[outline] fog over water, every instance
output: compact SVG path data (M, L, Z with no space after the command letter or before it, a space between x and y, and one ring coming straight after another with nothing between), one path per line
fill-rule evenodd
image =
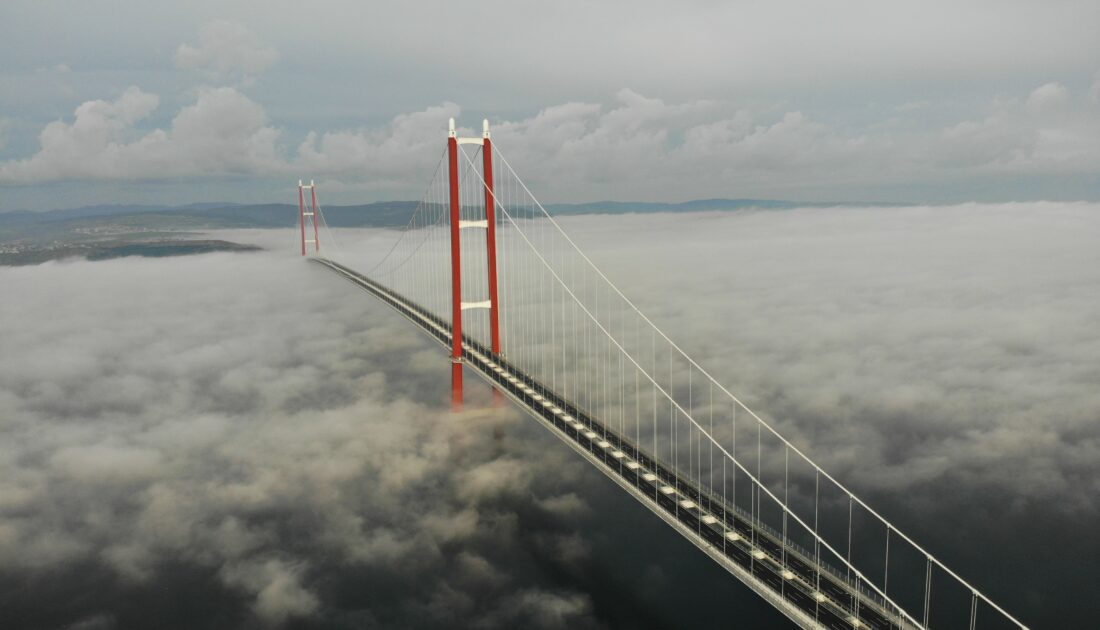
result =
M527 417L509 407L491 409L486 386L468 377L468 411L456 416L446 410L449 365L441 348L379 302L295 255L292 231L220 232L224 238L266 244L268 252L95 262L69 261L0 270L0 283L11 296L0 311L0 627L121 627L696 627L709 622L751 628L780 624L780 617ZM987 594L1034 627L1080 627L1100 611L1092 596L1096 570L1081 560L1100 556L1100 247L1100 204L1031 203L898 208L845 208L687 215L578 216L561 223L611 279L684 349L826 468ZM393 231L339 231L341 249L364 263L392 242Z

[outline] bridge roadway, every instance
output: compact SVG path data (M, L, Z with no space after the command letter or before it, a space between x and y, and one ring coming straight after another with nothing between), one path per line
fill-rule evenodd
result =
M732 506L675 473L638 446L573 405L478 342L467 338L463 339L463 362L518 404L658 516L801 627L840 630L862 628L907 630L919 627L889 609L882 599L825 562L815 562L814 553L787 541L785 555L783 535L755 519L741 507ZM378 298L423 329L449 349L451 345L450 324L395 292L347 267L325 258L312 258Z

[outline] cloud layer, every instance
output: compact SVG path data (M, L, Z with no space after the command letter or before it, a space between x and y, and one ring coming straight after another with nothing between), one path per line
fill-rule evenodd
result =
M1015 602L1009 609L1025 618L1065 625L1080 624L1075 556L1085 550L1100 550L1100 540L1091 532L1100 518L1100 400L1096 392L1098 346L1092 323L1100 318L1098 258L1092 237L1100 228L1098 204L1016 203L936 207L807 209L777 212L563 217L560 222L599 266L693 357L818 461L921 543L998 601ZM364 270L389 249L385 232L367 232L371 236L342 244ZM1050 537L1077 541L1038 560L1014 551L1021 537ZM1039 591L1031 586L1037 577L1058 587ZM987 540L976 546L966 532L980 532ZM529 324L513 317L514 334ZM1032 578L1005 579L1017 571Z
M4 285L22 298L2 304L4 362L0 376L0 582L12 596L1 603L28 626L126 626L143 613L128 601L168 610L157 591L205 602L180 624L409 626L528 627L673 626L722 618L743 589L531 422L506 409L453 416L445 412L447 365L439 351L391 313L319 269L290 256L292 232L233 234L269 245L273 252L174 259L58 263L2 270ZM1079 625L1090 616L1079 559L1098 553L1100 405L1096 392L1097 255L1092 243L1100 210L1093 204L1014 204L919 208L849 208L722 214L566 218L565 225L602 268L691 354L825 466L975 584L1035 625ZM394 234L366 229L339 234L344 251L376 253ZM776 621L750 596L736 605L764 628ZM1035 557L1020 539L1075 540ZM486 400L485 389L473 385L471 398Z
M1089 324L1100 316L1100 300L1093 289L1100 281L1091 235L1100 227L1100 208L1095 204L1042 204L897 208L846 208L719 214L565 218L561 221L610 277L631 283L631 294L694 357L792 432L832 469L865 488L898 493L955 475L1014 494L1017 501L1053 501L1068 513L1100 514L1100 486L1096 486L1100 398L1092 387L1100 348ZM860 444L858 461L846 444ZM918 440L899 444L900 434ZM673 331L688 330L681 342Z
M1100 405L1097 359L1100 353L1094 322L1100 321L1100 259L1093 241L1100 227L1100 206L1041 203L900 208L847 208L725 214L564 218L563 224L606 273L698 361L814 458L917 540L1015 614L1039 627L1087 625L1079 586L1087 574L1076 558L1100 553L1095 527L1100 520ZM1039 557L1020 546L1021 539L1073 540Z
M293 253L291 230L231 234L272 248L260 254L56 263L0 270L4 285L22 297L0 306L0 319L11 332L3 337L0 373L0 623L5 628L58 627L125 628L156 622L161 627L412 627L531 628L674 627L676 620L714 618L710 600L736 603L758 624L774 626L778 615L696 553L550 435L511 408L488 408L488 391L469 378L470 412L455 416L447 408L449 365L441 349L383 306ZM693 608L689 616L657 603L656 594Z
M687 99L672 102L625 88L595 98L542 106L535 114L493 120L498 144L548 201L619 199L678 200L709 197L864 198L911 199L905 190L925 190L924 197L1010 197L1031 186L1030 196L1066 197L1091 186L1100 167L1100 111L1096 106L1095 85L1076 92L1060 81L1049 81L1031 89L997 94L962 113L951 103L923 100L890 107L873 106L856 121L783 102L761 105L742 100ZM304 175L322 182L331 199L418 197L441 153L447 117L460 117L464 109L451 101L390 117L390 121L362 127L319 128L291 134L244 90L279 57L277 52L240 24L218 20L201 27L198 44L182 44L175 53L176 67L197 70L208 83L195 87L193 101L172 112L156 113L162 97L132 85L114 97L84 101L70 116L42 127L34 154L0 162L0 184L17 185L75 181L159 181L182 178L195 181L246 176L258 183ZM167 125L149 127L152 117L168 120ZM477 125L468 120L464 133L475 133Z
M233 87L202 89L195 103L179 110L168 128L140 133L137 126L157 108L159 97L133 87L112 101L87 101L76 109L71 123L58 121L49 124L40 135L41 150L29 159L0 164L0 179L19 182L31 182L74 179L138 180L242 174L269 175L287 170L278 149L279 130L267 125L266 115L259 105Z
M662 4L640 2L624 22L621 8L556 3L518 11L508 3L490 3L465 16L442 4L372 7L339 1L304 16L297 5L276 2L266 12L194 4L170 9L106 5L93 12L78 4L60 14L19 0L4 6L16 29L0 40L5 66L0 72L0 108L11 121L8 146L0 147L0 184L16 185L4 198L5 209L78 203L83 192L109 203L107 181L155 180L160 196L193 203L196 179L213 195L233 201L270 201L277 182L319 178L344 202L418 196L437 151L417 151L422 137L438 148L446 120L431 111L463 112L471 129L484 116L520 132L506 148L556 196L547 201L647 198L666 200L723 196L935 201L1096 198L1097 163L1097 41L1088 26L1098 21L1095 2L995 3L875 7L860 2L824 10L803 1L755 7L689 2L671 14ZM172 120L211 88L232 87L252 102L234 104L234 112L260 107L262 122L250 113L242 128L197 160L182 136L149 148L134 145L151 130L169 135ZM66 150L42 136L48 125L75 125L74 111L82 103L114 103L130 88L158 96L163 107L95 149L76 143ZM68 159L116 164L116 144L142 168L74 168ZM117 34L112 21L123 12L146 28ZM406 134L399 121L422 116L429 126ZM126 184L114 193L131 199L152 193ZM50 182L73 182L45 193L25 186ZM267 126L279 131L277 138L252 133ZM988 29L989 15L997 15L998 29Z
M71 262L2 271L5 285L24 297L6 305L0 318L14 327L4 338L0 422L0 583L10 586L44 574L58 585L3 598L3 626L63 626L92 619L106 627L133 625L135 611L110 595L170 581L175 566L207 576L194 587L216 599L231 593L241 604L197 612L173 622L192 627L215 622L208 615L230 615L231 625L277 625L293 619L335 622L340 614L360 627L438 627L455 623L469 627L594 627L592 601L586 594L555 586L539 563L566 571L585 555L555 559L555 548L569 544L570 485L581 477L565 449L537 456L518 415L508 409L451 416L443 406L446 365L443 355L396 318L313 266L281 253L156 261ZM88 603L50 608L48 604L72 580L97 596ZM78 578L80 566L104 577L99 587ZM353 580L365 591L341 595Z

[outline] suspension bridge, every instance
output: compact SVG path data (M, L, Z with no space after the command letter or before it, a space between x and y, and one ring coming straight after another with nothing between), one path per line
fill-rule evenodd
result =
M384 302L445 347L452 363L452 405L463 405L463 373L470 370L516 404L671 527L798 626L829 629L1024 628L1023 624L864 502L718 382L679 347L594 265L533 195L492 140L487 120L480 136L460 137L452 121L437 166L408 224L388 251L366 270L357 270L334 255L322 255L320 237L324 222L315 185L299 183L300 253Z

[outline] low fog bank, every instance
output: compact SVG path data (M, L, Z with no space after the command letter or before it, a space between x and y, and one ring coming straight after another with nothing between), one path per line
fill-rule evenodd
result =
M977 204L945 207L824 209L618 218L563 219L563 224L598 265L694 358L833 469L865 489L895 492L952 474L965 484L1005 486L1023 502L1055 497L1066 511L1096 514L1100 494L1100 338L1095 327L1100 320L1100 204Z
M266 246L266 252L52 264L0 270L0 282L14 299L1 302L0 381L0 626L17 627L219 626L404 627L677 627L739 616L745 627L772 627L778 618L744 589L543 430L510 408L484 409L488 389L468 377L471 412L455 417L445 409L449 367L440 348L370 297L296 255L296 232L287 230L221 231L217 237ZM1080 625L1098 612L1091 596L1092 570L1079 560L1100 555L1100 334L1099 204L1006 204L900 208L846 208L699 214L567 217L561 224L612 280L699 362L818 461L959 572L1035 626ZM340 230L334 235L344 258L365 270L394 242L391 230Z
M0 305L4 331L0 371L0 625L5 628L244 627L374 627L589 628L669 624L672 615L644 598L659 590L703 603L715 589L693 590L662 574L662 566L686 550L566 448L510 407L487 408L488 390L471 378L469 411L455 417L446 408L449 367L444 351L379 303L273 241L291 243L288 231L234 234L274 248L266 252L149 260L69 261L0 270L0 282L11 297ZM657 540L653 556L635 559L605 527L636 522L635 536ZM723 600L747 605L764 624L777 618L732 584L722 584ZM614 506L615 517L601 520L591 502ZM721 571L693 558L695 573Z
M933 552L1026 620L1073 625L1086 619L1091 577L1077 560L1100 552L1100 349L1100 246L1100 204L1039 202L948 206L823 208L717 213L563 217L558 221L605 273L689 354L827 469ZM395 233L383 230L337 232L343 257L364 270L388 250ZM1073 545L1044 545L1041 552L1024 541L1073 541Z
M1100 204L1022 203L899 208L844 208L653 216L564 218L561 224L608 275L685 350L809 454L960 572L1025 619L1039 625L1079 626L1098 611L1087 586L1095 583L1094 568L1080 564L1081 558L1100 557L1100 348Z
M605 273L688 353L826 468L950 565L1030 622L1073 624L1087 619L1091 575L1078 558L1100 556L1100 351L1100 246L1100 204L1044 202L945 206L825 208L717 213L563 217L559 222ZM384 231L339 232L345 256L364 269L387 249L394 234Z

